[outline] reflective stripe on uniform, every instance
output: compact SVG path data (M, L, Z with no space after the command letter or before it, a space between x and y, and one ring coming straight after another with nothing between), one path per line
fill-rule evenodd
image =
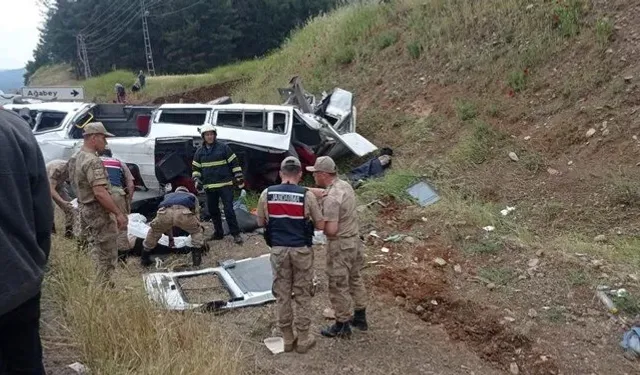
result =
M198 168L201 168L202 166L201 164L195 161L194 162L193 160L192 165Z
M240 167L236 167L232 169L232 172L237 173L238 173L242 172L242 168Z
M235 153L231 155L227 160L228 163L231 163L236 157Z
M227 186L232 186L233 184L233 182L232 181L228 181L228 182L212 184L208 184L204 185L204 188L207 189L213 189L222 187Z
M192 174L192 177L201 177L201 173L196 171L195 170Z
M202 169L203 168L212 167L222 166L227 164L227 160L223 160L221 161L205 162L201 164Z

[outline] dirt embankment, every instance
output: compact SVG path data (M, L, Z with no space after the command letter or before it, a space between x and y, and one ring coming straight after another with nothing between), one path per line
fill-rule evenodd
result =
M224 96L230 96L232 91L238 84L242 83L242 80L233 80L209 86L200 87L196 89L186 91L179 93L160 97L153 99L152 104L179 103L181 102L186 103L205 103Z

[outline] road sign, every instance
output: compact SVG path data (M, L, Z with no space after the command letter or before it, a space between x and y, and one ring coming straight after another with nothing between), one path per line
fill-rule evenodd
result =
M84 100L84 87L22 87L22 96L44 100Z

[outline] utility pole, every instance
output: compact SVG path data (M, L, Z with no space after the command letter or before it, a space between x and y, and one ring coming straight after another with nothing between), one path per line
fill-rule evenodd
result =
M77 38L77 51L78 57L80 61L83 65L85 78L91 78L91 73L85 41L83 34L78 34L76 40Z
M145 52L148 74L151 76L155 76L155 69L152 52L149 34L148 27L147 16L148 18L149 13L146 9L145 4L145 0L140 0L141 4L141 12L142 16L143 32L145 47Z

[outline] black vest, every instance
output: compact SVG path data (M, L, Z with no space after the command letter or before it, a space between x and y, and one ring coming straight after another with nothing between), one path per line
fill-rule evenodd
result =
M276 246L289 247L312 247L313 225L309 220L305 218L305 210L304 208L306 189L297 185L289 184L280 184L267 188L268 221L265 239L270 247Z

